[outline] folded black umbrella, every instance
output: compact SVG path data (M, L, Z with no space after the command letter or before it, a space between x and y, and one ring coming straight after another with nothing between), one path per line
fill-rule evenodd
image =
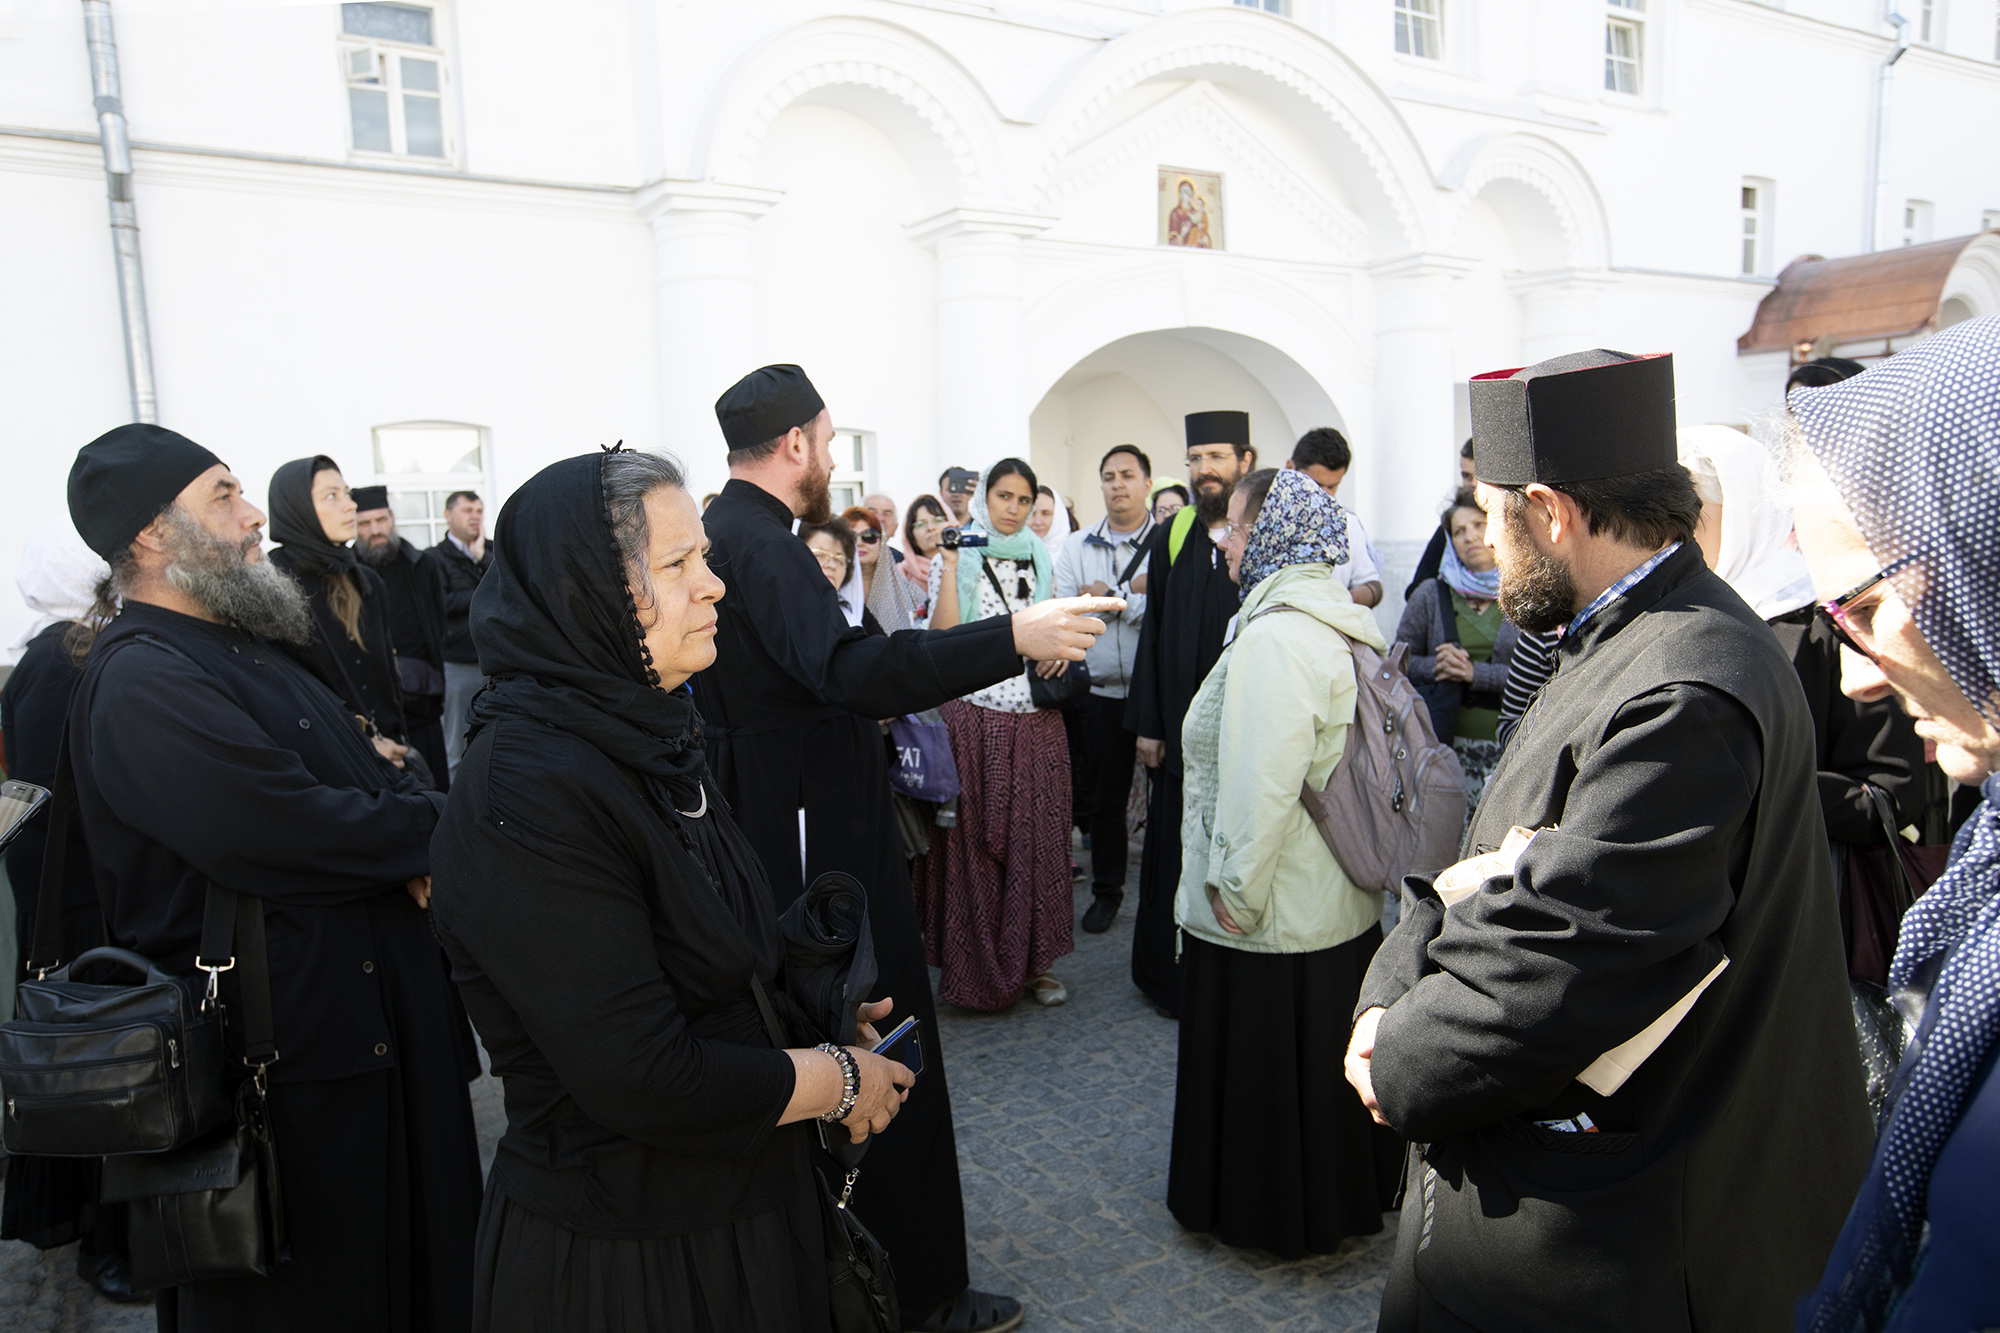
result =
M779 925L786 942L786 990L808 1024L813 1038L847 1046L859 1044L857 1011L877 982L878 970L869 923L866 890L856 878L838 871L822 874L781 916Z

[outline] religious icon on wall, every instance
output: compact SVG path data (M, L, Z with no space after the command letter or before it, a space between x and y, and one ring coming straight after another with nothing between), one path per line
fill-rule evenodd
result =
M1162 166L1158 170L1159 228L1158 244L1219 250L1224 248L1222 209L1222 174Z

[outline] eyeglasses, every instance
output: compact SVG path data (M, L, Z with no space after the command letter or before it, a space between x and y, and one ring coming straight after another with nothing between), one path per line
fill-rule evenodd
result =
M1232 523L1225 524L1225 540L1234 540L1240 537L1247 540L1254 525L1253 523Z
M1911 552L1839 596L1819 603L1818 610L1838 642L1879 665L1880 659L1875 649L1873 617L1880 604L1879 599L1861 606L1854 603L1915 561L1919 553Z
M845 573L846 565L846 557L840 553L829 553L815 552L815 560L824 571Z

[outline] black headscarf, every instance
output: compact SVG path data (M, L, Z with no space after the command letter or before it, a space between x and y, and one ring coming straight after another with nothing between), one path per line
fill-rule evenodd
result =
M502 510L491 566L474 597L469 624L482 671L490 680L469 711L472 730L506 713L528 716L588 741L615 761L658 785L677 811L692 812L704 805L705 760L691 691L658 689L641 651L642 633L602 490L602 453L569 458L548 466L515 492Z
M312 573L357 575L360 567L357 555L349 546L328 540L313 501L313 478L322 470L339 471L339 465L325 455L286 462L274 472L268 491L269 529L272 540L290 553L294 563Z

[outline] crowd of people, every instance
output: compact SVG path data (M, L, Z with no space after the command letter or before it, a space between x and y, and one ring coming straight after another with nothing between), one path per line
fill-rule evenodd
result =
M1243 410L1189 414L1182 481L1128 443L1097 460L1102 517L1089 523L1021 457L944 470L934 493L831 506L833 413L799 366L756 369L715 404L731 480L699 505L674 459L615 447L555 462L513 491L489 540L478 495L451 496L446 538L426 551L399 537L390 496L317 455L278 468L261 512L215 453L161 426L120 426L78 452L63 523L27 543L20 587L36 617L0 699L8 775L46 787L68 815L63 844L32 819L6 848L25 973L44 863L60 865L61 959L107 943L189 978L218 885L256 900L267 936L275 1059L230 1047L268 1106L289 1249L266 1269L134 1289L126 1202L105 1199L99 1159L10 1155L0 1233L48 1248L80 1240L79 1272L111 1296L155 1300L162 1329L1013 1329L1021 1303L973 1288L938 1000L980 1013L1065 1004L1076 931L1109 932L1136 872L1130 977L1143 1002L1179 1025L1166 1205L1182 1228L1284 1258L1329 1253L1402 1213L1379 1321L1386 1333L1559 1329L1928 1330L2000 1323L2000 1083L2000 646L1986 604L2000 578L2000 319L1977 319L1880 362L1801 365L1764 434L1675 420L1672 357L1589 351L1473 379L1458 480L1388 629L1389 564L1340 492L1355 458L1340 430L1316 426L1263 467ZM468 1092L485 1052L508 1120L482 1187ZM1436 763L1452 801L1352 785L1416 754ZM1367 870L1404 828L1457 848L1450 856ZM842 1215L859 1220L894 1268L841 1269ZM252 981L214 969L215 1000L237 1013ZM915 789L902 779L917 750L947 770Z

